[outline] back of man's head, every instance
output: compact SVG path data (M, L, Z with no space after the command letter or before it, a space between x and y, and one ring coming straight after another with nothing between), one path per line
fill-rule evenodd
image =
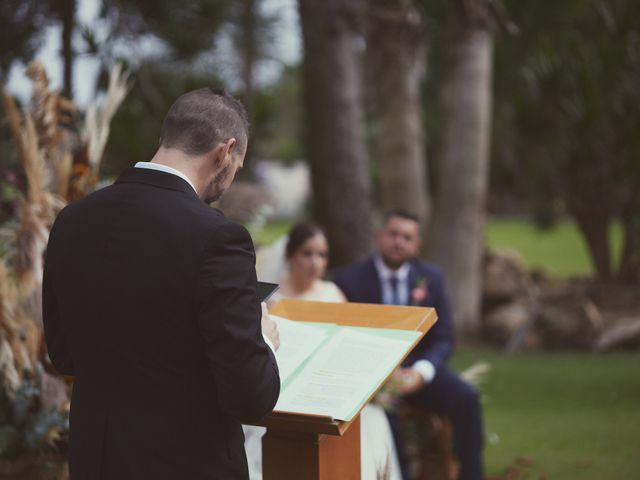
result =
M223 90L216 90L209 88L202 88L181 95L171 106L162 123L160 143L162 147L180 150L189 155L197 156L205 154L210 151L220 143L231 138L235 138L241 151L245 150L247 145L249 124L246 110L240 102Z

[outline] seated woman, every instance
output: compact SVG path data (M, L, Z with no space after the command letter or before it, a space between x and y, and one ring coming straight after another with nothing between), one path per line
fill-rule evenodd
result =
M288 266L288 275L280 281L280 288L274 295L269 303L273 305L283 298L290 298L304 300L334 302L346 302L346 298L339 288L332 282L323 280L326 270L328 259L328 244L327 239L322 228L314 224L305 222L296 224L289 232L285 253Z
M286 258L288 262L288 274L280 283L280 289L274 295L269 303L272 305L284 298L341 303L347 301L335 283L323 280L326 270L329 250L326 235L319 225L304 222L296 225L290 231L286 249ZM401 474L391 430L386 415L380 406L370 403L361 411L361 480L401 480ZM261 479L261 438L265 430L260 427L245 427L245 445L249 466L251 480Z

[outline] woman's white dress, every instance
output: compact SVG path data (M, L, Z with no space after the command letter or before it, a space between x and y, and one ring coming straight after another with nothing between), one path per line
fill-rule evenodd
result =
M390 480L401 480L402 478L392 434L386 415L380 406L370 403L364 407L360 414L361 418L361 480L378 480L382 478ZM250 480L262 480L262 437L266 431L264 427L248 426L243 426L245 434L245 448L248 461ZM294 298L304 300L335 302L340 303L345 301L344 295L334 283L318 280L310 290ZM277 292L272 299L274 303L283 298L292 298ZM382 477L382 473L388 471L388 477Z

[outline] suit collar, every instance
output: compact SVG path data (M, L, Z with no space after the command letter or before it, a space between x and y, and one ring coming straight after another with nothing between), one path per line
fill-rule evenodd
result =
M364 264L365 274L364 279L369 282L369 288L371 293L373 297L372 299L373 303L382 303L382 289L381 280L377 269L375 265L374 258L372 257Z
M137 162L134 167L137 168L145 168L153 170L160 171L172 174L177 176L181 178L187 182L192 187L194 191L197 191L193 183L186 174L181 171L170 166L158 163L150 162Z
M416 285L418 281L420 276L418 270L413 262L410 262L410 266L408 276L409 288L410 292Z
M373 261L379 276L382 280L386 280L393 275L401 281L405 281L409 273L411 267L411 263L412 262L408 261L402 264L400 268L394 271L388 268L378 253L373 255Z
M364 279L370 279L369 290L373 296L375 303L382 303L382 281L375 263L373 255L364 265L365 273ZM412 304L412 292L422 281L426 282L426 287L428 292L428 287L429 279L421 269L419 260L414 258L406 262L409 266L408 277L408 286L409 294L408 305ZM426 298L418 304L421 305L426 305L428 298Z
M180 177L163 171L140 168L128 168L117 178L116 183L138 183L155 186L161 188L179 191L191 195L200 200L197 194L189 183Z

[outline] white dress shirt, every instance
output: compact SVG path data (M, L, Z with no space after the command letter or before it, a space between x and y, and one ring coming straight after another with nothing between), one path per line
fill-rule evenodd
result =
M374 255L374 262L381 282L382 290L382 299L383 303L389 305L394 304L392 289L390 278L394 275L397 279L397 294L400 301L400 305L408 305L409 291L408 278L410 267L409 263L405 262L401 267L394 271L390 269L378 255Z
M193 189L197 194L197 191L191 180L182 172L176 169L166 165L150 162L138 162L135 164L135 168L142 168L159 171L172 174L177 176L181 178L187 182Z
M150 162L138 162L135 164L135 168L141 168L159 171L175 175L181 178L187 182L193 189L197 194L197 191L191 180L182 172L174 168L161 164ZM270 339L263 334L265 342L275 354L276 349Z
M392 287L390 279L394 275L397 279L397 294L401 305L407 305L410 292L409 277L410 265L407 261L394 271L387 266L379 255L374 255L373 260L381 282L382 290L382 302L387 305L394 304L393 299ZM422 359L415 362L411 367L421 375L425 383L430 383L435 376L435 367L431 362L425 359Z

